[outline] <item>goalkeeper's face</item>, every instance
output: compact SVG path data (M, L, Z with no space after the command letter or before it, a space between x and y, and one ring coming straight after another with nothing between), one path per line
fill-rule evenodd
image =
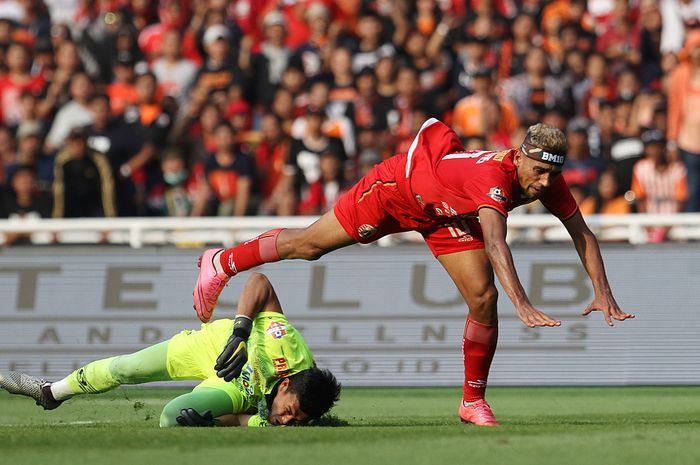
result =
M290 380L286 378L281 381L277 391L277 394L273 400L268 418L269 424L278 426L285 425L291 426L304 424L309 420L309 416L301 410L299 397L297 393L293 392L289 389Z

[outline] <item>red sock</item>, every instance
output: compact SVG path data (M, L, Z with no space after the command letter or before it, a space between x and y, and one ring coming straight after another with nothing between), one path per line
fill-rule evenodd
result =
M464 370L465 379L463 389L463 400L467 402L473 402L484 398L490 366L496 349L498 336L498 329L497 325L486 325L475 321L468 317L465 328L463 340Z
M276 245L277 238L283 228L270 230L233 248L223 251L220 255L220 262L223 269L227 275L232 276L238 273L255 267L265 263L275 262L280 260Z

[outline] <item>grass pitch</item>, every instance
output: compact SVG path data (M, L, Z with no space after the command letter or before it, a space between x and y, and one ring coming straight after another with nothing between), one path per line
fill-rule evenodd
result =
M122 389L98 396L88 396L70 401L55 411L44 412L29 399L0 393L0 464L120 464L271 464L447 464L630 465L700 464L700 387L626 387L619 388L489 388L489 400L503 426L499 428L481 428L460 424L456 412L460 396L459 389L345 389L334 414L350 423L343 427L277 428L259 429L235 428L157 428L160 411L166 402L184 391L172 389Z

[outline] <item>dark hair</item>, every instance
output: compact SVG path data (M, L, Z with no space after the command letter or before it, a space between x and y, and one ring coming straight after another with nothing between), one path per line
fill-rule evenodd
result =
M298 373L289 377L289 390L298 395L300 404L300 409L312 419L319 418L332 408L339 399L341 389L341 385L329 370L314 367Z

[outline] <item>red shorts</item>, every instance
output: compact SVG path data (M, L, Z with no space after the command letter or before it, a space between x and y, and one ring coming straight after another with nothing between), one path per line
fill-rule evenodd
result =
M417 202L407 194L405 171L406 155L397 155L377 165L337 201L334 212L338 220L347 233L356 241L362 243L371 243L389 234L414 230L421 234L434 256L464 251L484 248L482 232L477 219L472 217L432 218L423 212Z

